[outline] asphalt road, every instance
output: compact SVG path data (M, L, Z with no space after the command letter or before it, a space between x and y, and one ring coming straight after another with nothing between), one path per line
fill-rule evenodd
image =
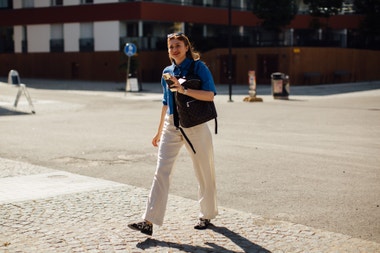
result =
M291 87L290 100L274 100L270 94L270 86L258 86L258 96L265 100L261 103L247 103L242 100L249 93L245 86L233 86L233 102L229 101L227 86L218 86L220 93L215 99L219 115L219 132L214 139L219 205L257 214L265 217L289 221L373 241L380 242L380 82L335 85ZM84 175L116 181L149 189L155 168L157 149L150 144L157 128L161 104L160 84L143 84L143 92L125 93L119 90L125 84L75 82L43 80L23 80L27 85L37 114L31 114L26 98L22 97L16 111L11 108L18 88L0 82L0 157L34 164ZM197 186L190 160L183 148L176 165L171 187L172 194L196 200ZM209 126L213 130L213 121Z

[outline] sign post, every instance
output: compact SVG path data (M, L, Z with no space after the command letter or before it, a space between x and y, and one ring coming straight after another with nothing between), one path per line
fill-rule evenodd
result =
M8 83L11 84L18 85L19 87L18 94L17 92L16 98L14 104L15 109L17 106L21 95L24 94L29 104L33 114L35 114L35 110L33 105L32 100L26 88L26 85L21 83L20 80L20 78L18 72L15 70L10 70L9 74L8 75Z
M135 44L131 43L126 43L124 47L124 52L128 57L127 69L126 80L126 84L125 91L127 92L130 88L129 76L130 70L130 58L136 54L137 50L137 48Z

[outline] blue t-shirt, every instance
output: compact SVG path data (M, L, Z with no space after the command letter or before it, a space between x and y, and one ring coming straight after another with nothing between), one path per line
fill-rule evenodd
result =
M212 75L210 71L203 61L197 60L194 65L194 74L200 77L202 85L202 90L211 91L216 95L216 89L214 81ZM174 63L171 65L166 67L163 71L163 73L169 73L172 75L179 77L183 77L187 75L190 66L193 60L187 57L180 65L175 65ZM173 95L168 87L164 78L161 78L161 84L163 88L163 99L162 101L164 105L168 105L168 109L167 114L173 114Z

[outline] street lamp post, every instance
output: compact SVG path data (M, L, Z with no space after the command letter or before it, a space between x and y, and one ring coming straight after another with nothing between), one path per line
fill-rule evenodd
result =
M229 27L228 38L229 51L228 64L228 72L229 90L229 102L233 102L232 97L232 20L231 5L231 1L233 0L229 0L228 3L228 23Z

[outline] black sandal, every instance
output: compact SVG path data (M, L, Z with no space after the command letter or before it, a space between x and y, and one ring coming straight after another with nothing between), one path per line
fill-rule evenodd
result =
M194 227L194 229L203 230L203 229L207 229L210 224L211 224L210 219L206 219L200 218Z
M128 224L128 227L134 230L139 231L144 234L151 236L153 232L153 224L150 223L150 224L145 221L143 221L141 222Z

